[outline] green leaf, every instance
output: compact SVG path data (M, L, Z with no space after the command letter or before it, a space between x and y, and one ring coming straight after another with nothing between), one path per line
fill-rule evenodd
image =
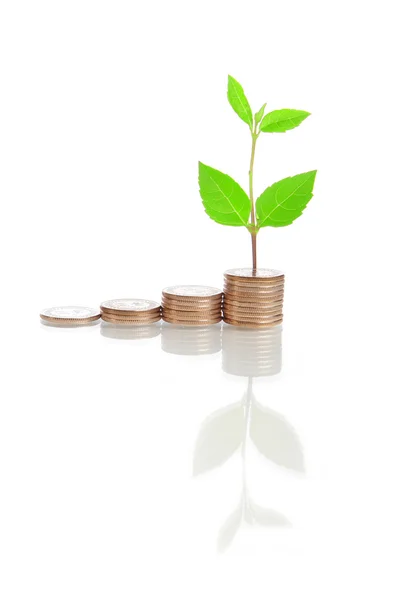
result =
M246 97L242 87L234 78L229 75L228 78L228 91L227 93L229 102L233 109L244 122L248 124L251 128L253 124L253 120L252 111L248 101Z
M259 197L256 202L257 223L259 227L269 226L278 227L289 225L300 216L313 195L313 187L317 171L312 171L282 179L266 189Z
M265 108L266 106L266 102L261 108L255 115L255 121L256 125L260 122L263 117Z
M251 208L251 202L245 191L229 176L204 164L199 161L199 179L200 193L206 213L215 221L223 225L238 226L246 226L248 222Z
M269 113L263 118L260 128L262 132L284 132L288 130L293 129L302 123L310 114L309 112L292 109L282 109L280 110L276 110Z

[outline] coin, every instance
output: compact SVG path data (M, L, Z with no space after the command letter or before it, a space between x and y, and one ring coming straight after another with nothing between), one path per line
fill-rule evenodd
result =
M267 309L273 306L283 304L283 299L281 299L274 301L266 299L267 300L258 300L251 297L247 299L245 299L229 296L225 296L223 306L229 306L243 308L254 308Z
M241 281L234 280L230 280L224 279L224 287L228 286L245 292L249 290L256 290L254 291L261 290L268 291L278 289L284 289L284 281L279 282L275 282L264 284L259 283L261 282L253 283L246 283L247 280Z
M148 339L156 337L160 335L161 329L157 324L142 324L133 326L129 323L112 323L102 321L100 331L101 335L108 338L133 340L142 339Z
M222 297L222 291L217 288L207 286L191 285L181 285L179 286L172 286L165 288L162 293L164 297L173 299L177 299L179 296L179 300L184 299L191 299L195 300L204 299L210 299L212 298L217 299Z
M104 321L117 324L118 323L122 323L134 325L143 325L158 322L161 318L161 314L154 317L143 318L125 317L115 317L113 314L112 316L105 313L102 313L101 317Z
M113 319L142 319L146 320L161 316L161 309L159 310L155 310L151 312L142 312L140 311L135 313L129 312L119 312L107 310L101 310L101 314L112 318Z
M226 271L223 275L234 279L240 279L247 278L261 280L280 279L284 278L284 274L282 271L271 269L258 269L254 270L250 268L240 268L236 269L230 269Z
M266 314L254 314L256 313L248 314L241 314L229 312L224 312L224 317L231 319L242 321L265 322L269 322L279 317L282 317L282 312L278 310L277 312L265 315Z
M183 315L180 313L174 313L168 312L163 311L162 318L166 317L183 321L205 321L217 319L223 316L221 312L212 314L202 314L198 315L190 316L186 313Z
M194 321L183 319L178 319L163 315L163 320L169 323L184 325L197 326L201 326L210 325L215 323L219 323L223 317L212 318L208 319L198 319Z
M225 291L225 296L234 296L238 298L248 299L249 298L254 298L258 300L268 300L271 298L283 298L284 294L284 290L269 292L250 292L245 293L237 291L233 288L225 288L224 293Z
M251 314L264 315L262 314L268 315L277 311L282 311L283 306L283 302L280 302L267 307L257 307L237 306L232 306L229 304L225 304L223 308L223 313L234 313L240 315L246 315Z
M128 315L157 314L161 308L159 303L154 301L142 299L116 299L106 301L101 304L100 307L102 311L111 315L113 314L118 315Z
M253 329L264 328L269 327L273 327L281 323L283 319L281 318L273 322L266 324L261 324L257 322L247 322L239 321L231 319L224 317L224 322L228 324L240 327L245 327Z
M245 302L250 301L254 303L258 303L258 302L266 304L283 301L284 295L283 293L271 295L265 295L267 294L261 295L248 295L244 296L231 291L230 291L225 294L224 303L228 300L236 300L237 302L241 301Z
M280 306L274 307L268 310L264 310L262 311L258 310L244 309L240 309L229 307L224 307L223 312L224 315L231 315L231 316L235 315L240 318L241 316L246 317L250 315L254 315L254 317L258 318L269 317L281 313L283 307L281 304Z
M169 307L184 311L195 311L193 310L205 311L217 309L221 306L222 302L222 298L217 301L207 302L193 302L195 301L187 302L185 301L183 302L172 300L168 298L162 298L162 307Z
M221 315L221 306L218 310L201 312L197 311L184 311L184 314L181 310L176 310L164 307L162 313L164 315L171 315L169 316L174 317L188 318L193 317L197 318L202 317L206 318L209 316L215 316Z
M59 324L63 323L70 324L86 324L99 319L100 317L100 312L99 310L87 307L75 306L60 306L44 309L40 314L40 318L46 321Z
M156 314L148 315L118 315L102 312L101 315L102 318L108 318L116 320L133 321L141 322L146 323L153 320L160 320L161 316L161 312L157 312Z
M188 312L209 313L207 312L221 310L222 302L215 303L207 305L185 304L181 304L170 301L162 301L162 311L166 308L172 310L176 310L183 313Z

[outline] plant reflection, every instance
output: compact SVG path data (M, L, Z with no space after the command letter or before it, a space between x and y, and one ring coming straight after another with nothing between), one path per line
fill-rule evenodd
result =
M252 500L249 490L247 475L249 457L248 450L251 442L265 459L290 472L304 472L303 449L295 430L283 416L258 402L253 391L254 378L277 375L281 371L282 357L282 326L266 329L250 329L234 327L224 324L222 328L215 326L197 328L171 325L163 323L161 336L162 350L179 355L197 355L218 353L222 348L222 370L229 374L245 378L247 383L242 400L214 412L202 424L195 446L193 461L193 475L199 476L222 465L239 450L241 455L241 470L242 488L238 506L221 527L218 538L218 549L223 552L230 546L241 525L254 525L266 527L287 527L291 524L284 515L274 509L261 507Z

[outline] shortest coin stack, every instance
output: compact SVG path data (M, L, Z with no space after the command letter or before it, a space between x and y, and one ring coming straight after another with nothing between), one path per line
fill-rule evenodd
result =
M180 325L199 326L205 326L220 322L222 317L222 291L213 287L193 285L182 285L169 287L164 289L162 295L162 316L164 321Z
M39 314L42 321L58 326L69 326L88 325L100 319L100 310L91 308L79 306L59 306L45 309Z
M134 326L145 325L159 321L161 318L161 309L160 304L154 301L142 299L116 299L103 302L100 306L101 310L101 319L110 323L131 325Z
M242 327L255 328L273 327L281 323L283 318L284 274L280 271L269 269L232 269L224 273L224 321L229 324Z

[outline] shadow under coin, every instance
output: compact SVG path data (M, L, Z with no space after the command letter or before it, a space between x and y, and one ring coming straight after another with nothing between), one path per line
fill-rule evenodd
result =
M109 338L116 339L134 340L156 338L160 333L161 328L159 322L145 325L116 324L102 321L100 331L102 336Z
M254 329L242 328L224 324L222 328L222 367L223 371L229 374L240 376L251 377L269 376L277 374L281 371L282 363L282 329L281 325L272 328L258 329Z
M163 322L161 330L161 345L164 352L177 355L205 355L218 353L221 349L221 323L202 327L194 326L179 325Z

